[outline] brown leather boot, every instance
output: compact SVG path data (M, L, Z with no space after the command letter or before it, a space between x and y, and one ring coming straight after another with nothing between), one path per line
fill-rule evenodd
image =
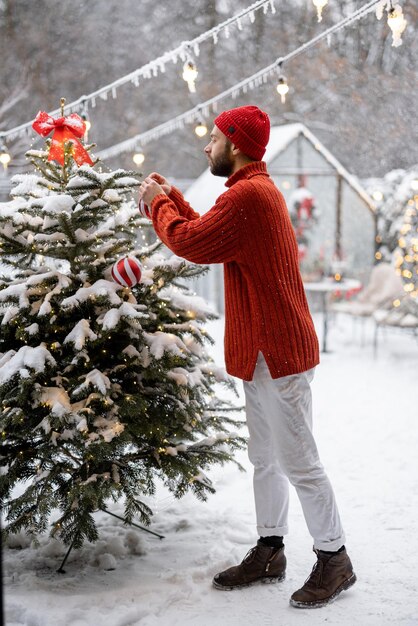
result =
M324 606L334 600L343 591L351 587L356 581L356 575L354 574L351 562L345 549L331 556L319 550L314 550L317 555L317 561L313 568L311 573L302 588L293 593L290 600L291 605L298 608L315 608Z
M285 579L286 559L284 552L284 547L280 548L269 547L258 541L256 546L249 551L241 563L215 575L213 582L215 588L223 590L229 590L249 586L257 582L270 583L277 583Z

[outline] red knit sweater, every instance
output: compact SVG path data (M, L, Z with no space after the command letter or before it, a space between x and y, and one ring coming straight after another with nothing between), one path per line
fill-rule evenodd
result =
M317 365L319 361L318 341L308 306L298 265L298 254L296 240L284 198L269 176L264 162L258 161L242 167L227 180L226 185L229 189L218 198L213 208L202 216L195 212L174 186L169 196L161 194L155 197L151 205L154 227L161 240L177 255L199 264L223 263L225 295L225 360L228 373L245 380L252 380L258 353L263 353L272 377L276 378L303 372Z

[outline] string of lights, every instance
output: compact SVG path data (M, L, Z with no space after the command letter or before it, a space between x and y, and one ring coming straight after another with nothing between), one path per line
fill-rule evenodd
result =
M272 74L276 73L278 77L277 91L283 103L289 90L289 86L282 70L284 63L307 51L325 38L329 41L333 34L366 15L376 6L376 16L380 20L386 8L388 16L388 22L393 38L393 46L399 46L402 42L401 36L407 25L400 5L393 5L393 0L370 0L370 1L334 25L273 63L214 97L171 119L149 130L128 139L98 153L101 159L109 158L127 151L136 151L133 158L136 165L141 165L145 158L141 146L164 135L171 133L189 123L196 122L195 132L201 138L208 132L203 118L209 116L211 108L215 113L217 103L231 95L234 99L241 93L265 83ZM255 19L255 11L263 7L266 14L270 7L272 13L276 13L273 0L259 0L232 17L188 42L183 42L177 48L129 74L87 96L83 96L76 101L65 106L64 112L68 113L80 107L86 124L90 127L87 111L89 102L94 107L97 96L106 99L110 91L115 98L117 88L128 81L137 84L140 76L148 78L164 70L164 64L169 60L176 62L180 56L184 62L182 78L187 82L189 90L194 93L198 71L191 55L191 49L198 56L200 43L211 37L217 44L219 33L223 31L229 37L229 27L235 23L242 30L242 18L248 16L252 24ZM32 121L0 133L0 162L6 170L11 159L5 141L31 131ZM328 0L312 0L318 15L318 21L322 20L321 13ZM58 109L50 115L64 114Z
M216 112L216 107L219 102L229 97L235 98L239 95L262 85L273 75L278 75L278 81L277 90L283 99L289 88L286 80L282 74L282 68L284 64L299 55L305 53L321 41L330 38L333 34L365 16L382 0L368 0L370 1L337 23L282 57L224 91L167 121L97 153L100 158L104 160L129 151L137 151L138 164L142 164L145 155L138 148L152 141L182 128L187 124L198 122L196 129L202 125L202 118L208 117L212 112ZM201 134L197 133L200 137L205 135L202 129Z
M113 98L117 98L117 89L128 82L138 86L141 79L149 79L156 76L160 73L164 73L166 64L170 62L176 63L180 59L184 62L183 73L187 75L187 68L194 65L193 56L199 56L200 44L212 38L214 45L218 42L219 35L223 32L228 39L231 27L236 24L239 30L242 30L243 19L248 17L251 24L255 21L255 13L262 8L265 14L270 9L273 15L276 11L273 0L259 0L235 15L189 41L184 41L177 47L113 82L104 86L93 92L65 105L64 113L79 112L86 113L89 106L95 107L97 99L107 100L110 93ZM0 134L0 139L13 139L31 131L32 120ZM51 116L61 115L60 108L50 112ZM192 77L189 82L195 82ZM188 78L184 79L188 82Z

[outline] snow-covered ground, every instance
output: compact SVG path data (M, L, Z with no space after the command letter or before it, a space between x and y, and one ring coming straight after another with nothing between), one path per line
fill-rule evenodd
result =
M229 592L216 591L210 584L214 573L241 560L256 540L251 471L244 451L237 455L248 471L242 474L233 464L211 471L218 492L203 504L190 495L179 501L161 489L153 504L157 512L152 528L166 536L162 541L104 514L98 515L101 537L97 543L71 553L63 575L55 572L66 551L60 543L43 537L39 548L32 547L25 536L15 537L4 550L6 626L291 626L328 624L334 626L418 626L418 483L417 479L418 417L416 398L418 363L418 342L409 336L388 333L380 342L377 359L373 355L370 325L366 329L366 343L361 346L359 333L353 333L352 322L341 317L333 321L328 342L331 352L322 356L313 384L316 435L321 456L335 489L347 536L347 545L359 582L326 608L309 611L291 608L288 603L291 593L303 583L315 560L297 496L292 494L290 513L290 533L285 539L288 562L287 580L278 585L260 585ZM217 339L215 350L218 362L222 361L222 320L212 323L209 331ZM315 321L321 326L320 313Z

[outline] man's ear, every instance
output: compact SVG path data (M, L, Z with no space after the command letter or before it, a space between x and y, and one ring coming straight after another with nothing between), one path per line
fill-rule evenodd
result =
M241 153L240 149L233 144L232 144L231 148L232 154L236 156Z

